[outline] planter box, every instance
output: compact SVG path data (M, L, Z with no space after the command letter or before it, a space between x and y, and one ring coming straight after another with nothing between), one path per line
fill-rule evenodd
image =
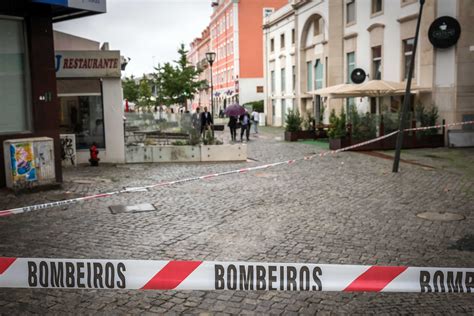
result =
M289 132L285 131L285 141L296 141L300 139L316 139L316 133L313 131L305 131Z
M247 157L247 146L243 144L235 144L233 145L212 145L190 146L158 146L154 145L146 146L127 146L125 152L126 163L148 163L171 162L207 162L230 161L246 161Z
M205 162L232 161L245 161L247 158L247 144L235 144L233 145L201 145L201 154L200 161Z
M335 150L340 149L351 145L350 140L346 138L342 138L332 139L330 137L329 142L329 146L330 150Z
M402 148L405 149L425 148L429 148L444 147L444 135L415 136L417 135L404 135ZM356 148L355 148L350 151L361 151L384 150L392 150L396 148L396 136L392 136L392 137L380 140L376 142L372 143ZM335 150L343 148L360 143L364 142L366 140L353 140L346 138L341 139L330 139L330 149Z

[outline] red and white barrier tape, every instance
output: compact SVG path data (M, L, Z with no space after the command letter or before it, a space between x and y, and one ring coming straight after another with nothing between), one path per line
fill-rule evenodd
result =
M329 151L309 156L306 156L300 159L295 159L268 164L252 167L211 174L172 181L162 182L155 184L140 187L126 188L121 190L98 194L60 201L46 203L4 210L0 210L0 217L24 213L32 211L73 204L93 199L113 196L118 194L138 192L145 190L166 186L169 186L189 182L203 180L226 175L243 173L258 170L269 168L281 165L291 164L301 160L310 160L316 157L322 157L335 154L346 151L372 143L376 142L381 140L398 134L398 130L391 133L377 138L360 143L337 150ZM423 127L403 130L406 131L421 130L470 124L474 124L474 121L469 121L467 122L453 123L428 127Z
M326 291L351 292L431 292L454 293L474 293L474 268L434 268L373 266L351 265L231 262L119 260L14 258L0 258L0 288L82 289L172 290L231 290Z

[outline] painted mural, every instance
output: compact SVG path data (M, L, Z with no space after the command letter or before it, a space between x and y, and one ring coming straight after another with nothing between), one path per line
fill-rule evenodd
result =
M19 143L17 144L11 144L10 147L11 159L11 163L13 178L13 182L22 181L37 181L37 174L34 161L34 156L33 147L32 143Z

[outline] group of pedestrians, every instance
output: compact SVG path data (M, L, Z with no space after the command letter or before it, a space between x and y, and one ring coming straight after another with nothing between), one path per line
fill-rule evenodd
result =
M250 140L250 133L251 125L254 124L254 132L258 135L259 113L254 110L250 115L246 109L245 113L239 116L230 116L229 118L228 127L230 128L231 140L236 141L237 134L237 130L240 126L241 131L240 134L240 140L242 143L244 134L245 134L247 142Z

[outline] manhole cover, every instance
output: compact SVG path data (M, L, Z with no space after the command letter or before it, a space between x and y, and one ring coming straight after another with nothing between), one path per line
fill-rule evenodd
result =
M463 220L466 218L462 215L448 212L426 212L418 214L417 213L417 217L429 220L436 221L458 221Z
M131 206L121 205L117 205L109 206L109 208L112 214L129 213L138 213L145 212L156 211L156 210L155 206L151 204L146 203L144 204L140 204Z
M474 235L468 235L459 240L453 245L448 248L450 249L454 249L464 251L474 251Z

